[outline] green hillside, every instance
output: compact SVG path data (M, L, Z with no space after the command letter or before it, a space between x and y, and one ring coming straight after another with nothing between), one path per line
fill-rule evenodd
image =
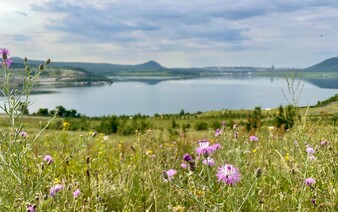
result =
M338 72L338 57L334 57L325 60L319 63L309 67L305 69L304 70L304 71L319 72Z

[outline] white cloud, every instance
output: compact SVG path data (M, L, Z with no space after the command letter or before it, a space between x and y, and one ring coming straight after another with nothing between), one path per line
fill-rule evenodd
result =
M17 0L0 4L1 19L11 20L1 24L0 29L2 33L0 41L19 55L27 54L37 59L46 55L57 60L74 61L90 61L133 64L140 63L150 60L155 60L169 67L223 65L284 66L297 66L304 67L336 55L338 31L335 26L338 14L338 1L323 0L319 1L273 0L269 1L257 0L213 0L209 1L201 0L182 1L176 0L142 0L138 1L126 0L93 0L89 1L67 0L30 0L23 3Z

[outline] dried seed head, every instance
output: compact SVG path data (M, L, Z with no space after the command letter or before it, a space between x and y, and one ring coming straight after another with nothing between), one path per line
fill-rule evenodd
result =
M46 61L46 65L49 65L51 61L51 59L47 59Z
M39 65L39 70L42 71L44 70L44 65L42 64Z
M258 178L261 176L262 172L263 171L259 168L257 168L255 172L255 176Z
M192 173L193 172L196 170L196 165L194 160L193 159L189 161L189 169Z
M166 171L162 171L162 175L164 180L168 180L168 175Z

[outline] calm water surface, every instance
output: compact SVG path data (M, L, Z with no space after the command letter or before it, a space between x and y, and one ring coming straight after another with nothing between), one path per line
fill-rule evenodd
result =
M32 95L30 99L33 104L29 108L30 113L35 112L40 108L54 109L56 106L61 105L68 109L75 109L80 113L89 116L97 116L113 114L120 115L124 114L131 115L139 113L149 115L169 113L179 113L182 109L186 112L191 112L228 109L252 109L256 106L260 106L263 108L272 108L287 103L282 92L282 88L287 94L287 85L285 79L281 78L274 79L266 78L249 78L241 79L240 78L204 78L184 80L169 80L160 82L155 84L133 81L115 82L111 85L90 87L56 88L44 89L50 91L56 91L55 93L47 94ZM318 87L305 81L300 81L304 86L298 103L302 106L316 104L318 100L324 100L338 93L338 89L327 89Z

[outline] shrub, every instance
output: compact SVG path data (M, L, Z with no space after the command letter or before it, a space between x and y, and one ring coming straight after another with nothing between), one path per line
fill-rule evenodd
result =
M207 130L208 128L208 124L206 122L200 121L196 123L195 122L194 128L195 130L200 131Z

